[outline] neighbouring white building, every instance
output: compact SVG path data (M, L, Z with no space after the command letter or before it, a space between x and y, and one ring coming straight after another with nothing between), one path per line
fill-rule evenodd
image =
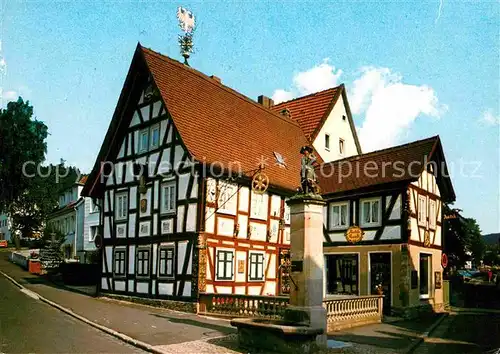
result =
M5 240L9 242L10 242L11 238L11 232L10 230L11 226L10 219L7 214L0 214L0 241Z
M64 245L64 255L66 259L78 260L80 262L84 263L88 262L88 253L96 250L94 240L97 234L99 225L99 206L90 198L86 198L79 196L88 177L84 175L79 181L62 193L59 197L59 208L48 217L47 224L48 224L58 229L67 236Z

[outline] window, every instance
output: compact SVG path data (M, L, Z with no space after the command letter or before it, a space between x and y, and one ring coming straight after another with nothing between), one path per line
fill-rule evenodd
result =
M98 226L90 226L89 235L89 241L93 242L98 233Z
M175 247L172 246L168 247L161 247L159 250L159 276L170 277L174 277L174 248Z
M114 251L114 256L113 271L114 275L121 276L125 275L125 250L123 249L118 249Z
M265 220L267 219L267 201L266 194L260 194L254 193L252 190L251 209L250 217Z
M419 262L420 270L420 298L429 298L430 291L431 285L431 255L427 254L420 254L420 264Z
M341 228L347 228L349 225L349 206L348 202L343 202L341 203L334 203L330 204L330 229Z
M327 254L325 257L326 262L327 294L341 294L358 295L358 282L359 278L358 271L358 254Z
M375 199L365 200L361 200L361 224L365 226L376 225L380 224L381 214L380 201L380 197Z
M122 220L127 218L128 212L128 197L127 193L116 194L115 206L116 214L116 219L118 220Z
M159 125L157 124L151 127L150 135L151 137L151 149L159 147L160 133Z
M136 276L148 276L149 274L149 266L150 250L148 249L140 249L137 252Z
M421 195L419 195L418 198L418 225L425 226L426 224L426 197Z
M330 136L329 134L325 134L325 149L329 151L330 149Z
M140 131L139 148L139 152L144 152L148 150L149 144L149 130L147 129Z
M339 153L340 155L344 155L344 140L340 138L339 141Z
M216 276L216 280L233 280L234 272L234 251L217 250L217 263Z
M249 280L252 281L260 281L264 280L264 254L262 253L250 252L249 255Z
M434 200L429 200L429 227L435 229L436 227L436 221L437 217L436 212L436 201Z
M175 212L176 208L176 194L175 181L172 181L162 185L161 206L161 212L164 213L171 213Z

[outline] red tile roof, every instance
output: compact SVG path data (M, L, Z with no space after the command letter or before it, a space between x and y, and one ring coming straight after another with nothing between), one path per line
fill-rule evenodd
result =
M332 88L278 104L271 107L274 112L280 113L283 109L287 109L290 111L292 119L298 122L308 140L312 142L318 133L331 110L335 104L343 89L343 85Z
M264 160L267 164L265 170L273 186L294 191L300 184L300 148L308 143L299 125L295 121L275 113L261 105L202 73L156 52L143 47L139 43L114 116L90 178L81 195L91 195L95 194L94 188L100 184L98 176L101 161L112 160L117 152L116 145L121 138L116 133L130 123L131 115L121 119L121 113L124 109L125 98L131 87L131 82L136 70L145 64L151 74L184 144L193 158L199 162L220 163L227 167L230 163L239 162L243 172L258 169L259 161ZM278 152L285 158L288 168L279 167L275 163L274 152Z
M77 184L84 185L86 184L88 177L88 175L82 175L80 179L80 180L77 181Z
M437 173L443 200L454 200L455 196L450 179L447 175L447 170L439 136L429 138L390 148L355 156L321 165L316 170L322 194L333 194L353 190L358 190L367 187L389 183L417 180L424 169L424 163L432 161L436 161L439 167ZM443 167L446 173L441 173Z

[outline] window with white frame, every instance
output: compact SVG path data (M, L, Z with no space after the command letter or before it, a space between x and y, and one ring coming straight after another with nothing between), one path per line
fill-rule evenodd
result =
M251 203L251 210L250 217L265 220L267 219L267 206L268 208L266 194L262 194L254 193L252 190Z
M148 151L149 145L149 129L145 129L140 131L139 140L139 152L143 152Z
M234 251L228 250L217 250L216 265L216 280L233 280L234 274Z
M249 281L260 281L264 280L264 253L258 252L249 252Z
M325 134L325 149L329 151L330 149L330 136L329 134Z
M116 249L114 250L113 259L113 274L116 276L124 276L125 274L125 267L126 253L125 249Z
M163 184L161 188L161 213L174 213L176 209L176 185L174 180Z
M330 203L330 229L343 228L347 228L349 225L349 202L340 202L338 203Z
M418 198L418 216L417 214L418 221L418 225L425 226L426 224L427 209L426 202L426 197L421 195L419 195Z
M127 192L121 192L123 193L118 193L116 194L115 203L115 207L116 213L115 218L118 220L122 220L127 218L128 212L128 196Z
M156 124L151 127L150 131L151 149L153 149L159 147L160 133L160 129L159 124Z
M372 226L379 225L381 221L381 198L374 198L372 199L365 199L360 201L361 205L361 225L366 226Z
M92 242L94 241L98 233L98 226L90 226L89 235L89 241Z
M139 276L148 276L149 274L150 251L150 250L151 249L139 249L137 250L136 261L136 275Z
M436 201L430 199L429 202L429 227L435 229L436 227L436 221L437 217L436 212Z
M340 155L344 155L345 147L345 143L343 139L341 138L339 138L339 153Z
M429 298L431 290L431 285L432 263L432 257L430 254L426 254L420 253L419 271L420 275L419 273L420 283L419 290L420 298Z
M237 186L225 183L221 183L220 186L218 200L218 212L226 213L235 214L236 210L237 194Z
M159 276L173 278L174 276L174 245L170 246L161 246L159 249Z

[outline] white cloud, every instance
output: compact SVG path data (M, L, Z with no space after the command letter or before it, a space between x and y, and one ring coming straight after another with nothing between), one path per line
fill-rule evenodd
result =
M17 92L13 90L9 90L2 93L3 100L6 102L9 101L17 101L18 97L18 93Z
M272 96L273 100L278 103L292 99L299 95L301 96L324 90L338 85L338 80L342 74L342 70L338 70L333 66L329 64L329 58L322 60L324 62L305 71L296 73L293 78L293 88L290 90L279 89L275 90Z
M281 89L276 89L278 90L275 90L271 98L273 99L275 103L278 103L290 100L294 98L294 96L292 92Z
M404 137L410 127L419 116L424 115L437 118L448 109L445 105L439 104L438 99L433 89L425 85L421 86L411 85L403 83L401 75L393 73L387 68L364 67L361 71L361 77L354 81L350 102L353 109L353 113L364 114L364 120L359 131L359 136L364 153L371 151L395 145Z
M500 115L495 116L492 112L491 110L488 110L483 113L481 120L481 121L489 125L500 125Z
M364 153L398 144L409 132L410 127L422 115L438 118L447 110L446 105L440 104L434 90L426 85L418 86L404 83L401 75L393 72L388 68L368 66L362 68L353 76L357 77L350 86L349 97L351 112L364 120L357 130ZM282 89L275 90L272 97L276 104L296 97L305 95L339 85L339 79L343 73L342 69L337 69L326 60L312 68L298 73L294 75L292 88L288 90Z

